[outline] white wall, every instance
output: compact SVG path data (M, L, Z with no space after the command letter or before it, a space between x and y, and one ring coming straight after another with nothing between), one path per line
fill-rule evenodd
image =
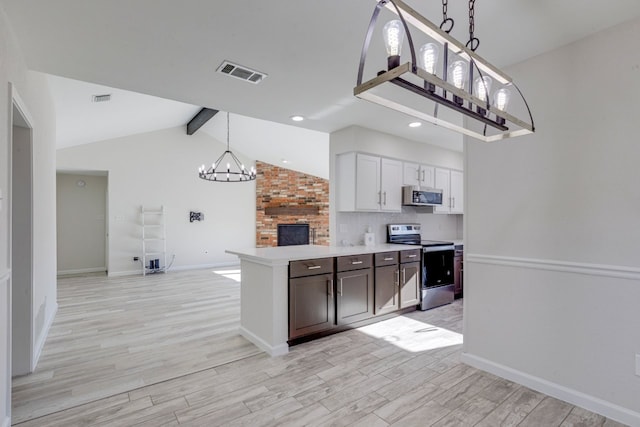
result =
M133 256L141 256L141 205L154 209L164 205L166 212L166 235L168 256L175 254L174 268L192 268L237 263L237 257L223 253L226 249L255 247L255 182L243 183L221 183L204 181L198 178L197 170L202 163L210 164L224 151L225 146L201 131L187 137L184 127L174 128L57 150L58 170L90 170L109 171L108 193L109 261L108 270L110 275L137 274L141 272L141 264L133 261ZM204 221L189 223L189 211L204 212ZM247 165L255 161L235 152Z
M465 361L632 425L640 426L640 376L634 375L635 356L640 353L640 225L640 173L637 123L640 116L640 50L636 47L640 36L640 20L633 21L511 67L508 71L523 90L532 108L537 129L535 135L488 145L466 140L465 291Z
M335 198L336 193L335 182L335 159L337 154L354 151L358 151L411 162L463 170L463 156L460 152L443 149L427 143L419 143L357 126L352 126L330 134L331 175L330 186L330 202L331 208L330 229L332 243L336 245L354 245L363 244L363 235L369 226L375 234L376 243L386 243L386 225L390 223L421 223L422 233L424 239L462 239L462 215L435 215L427 212L426 208L402 207L402 213L365 213L337 212Z
M37 173L34 177L33 188L33 231L38 240L34 243L33 276L34 283L33 302L35 352L41 348L56 310L55 174L55 117L47 83L43 75L27 71L22 56L3 10L0 9L0 83L0 188L3 198L0 213L0 296L0 380L0 425L4 425L10 415L10 308L7 301L10 301L10 221L9 212L10 164L9 123L10 105L9 82L14 84L34 121L33 150L33 166Z
M106 271L106 216L107 176L58 173L56 178L57 198L57 258L58 274L69 274L100 271ZM78 185L79 181L85 185Z

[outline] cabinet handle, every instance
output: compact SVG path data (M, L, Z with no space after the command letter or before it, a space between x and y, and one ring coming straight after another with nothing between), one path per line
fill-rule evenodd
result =
M382 193L380 190L378 193L378 204L381 205L382 203Z
M422 181L425 182L426 180L425 175L425 171L423 168L422 173Z
M392 261L395 259L392 257L388 257L384 258L384 261Z
M384 196L384 203L383 203L386 207L387 201L387 192L385 191L383 192Z
M399 283L400 279L399 274L400 276L400 272L397 268L395 272L396 273L395 276L396 280L395 278L395 285L399 287Z
M411 254L406 256L409 258L414 258L418 256L415 254Z
M329 279L328 282L328 293L329 297L333 298L333 279Z
M406 268L403 268L402 271L402 280L401 284L404 285L406 282Z
M340 285L338 291L338 295L342 296L343 284L343 279L340 279Z
M452 208L455 208L455 197L452 197Z
M363 261L352 261L351 264L354 265L358 265L363 263Z
M307 266L308 270L313 270L322 268L323 267L319 265L315 265L313 266Z

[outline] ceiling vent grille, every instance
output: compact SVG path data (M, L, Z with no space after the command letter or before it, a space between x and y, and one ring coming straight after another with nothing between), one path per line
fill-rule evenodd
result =
M111 100L111 94L104 94L100 95L93 95L92 99L93 101L94 102L106 102Z
M251 69L247 67L236 64L230 62L225 60L218 68L216 71L220 73L246 81L255 84L257 84L267 77L267 74Z

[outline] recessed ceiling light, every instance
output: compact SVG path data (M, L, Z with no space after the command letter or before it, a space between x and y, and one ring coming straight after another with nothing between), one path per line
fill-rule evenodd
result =
M292 120L297 122L305 120L304 119L304 117L299 115L295 115L290 117L291 119Z
M412 128L416 128L421 126L423 124L420 122L410 122L408 126Z
M287 164L290 162L286 159L283 159L281 160L283 164Z

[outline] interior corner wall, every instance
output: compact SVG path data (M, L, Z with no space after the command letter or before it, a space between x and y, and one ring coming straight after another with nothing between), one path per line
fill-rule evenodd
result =
M625 423L640 426L640 377L634 373L640 352L640 262L640 186L639 150L637 125L640 114L640 50L636 49L640 34L640 20L636 19L507 69L523 91L534 114L536 134L486 145L465 141L465 252L464 361Z
M11 334L10 311L10 231L10 147L9 134L11 99L9 83L13 84L33 119L33 170L38 172L33 176L33 234L35 238L33 249L33 279L34 349L36 353L41 349L57 308L56 299L55 174L55 113L48 85L44 76L27 70L25 63L4 11L0 8L0 176L1 203L0 214L0 426L8 425L11 411L11 381L10 356Z
M376 243L386 243L386 225L390 223L421 223L423 238L441 240L446 239L455 240L462 239L462 215L453 215L426 213L424 209L403 205L401 213L367 212L338 212L336 206L336 158L337 154L355 151L417 163L459 170L463 170L464 158L463 153L438 147L434 145L407 140L396 136L357 126L351 126L330 134L330 235L332 244L340 246L364 244L364 234L370 226L375 235Z
M108 267L109 275L142 274L141 262L134 262L133 257L142 255L141 226L141 205L150 210L165 207L167 258L168 263L175 254L175 260L171 268L175 270L233 265L238 263L237 257L224 253L228 249L238 249L255 246L256 187L255 181L238 183L211 182L200 179L197 172L200 165L211 163L226 149L225 145L201 131L189 137L183 127L174 128L61 149L57 153L58 171L108 171ZM204 221L190 222L190 211L204 213ZM245 165L254 161L236 152Z

